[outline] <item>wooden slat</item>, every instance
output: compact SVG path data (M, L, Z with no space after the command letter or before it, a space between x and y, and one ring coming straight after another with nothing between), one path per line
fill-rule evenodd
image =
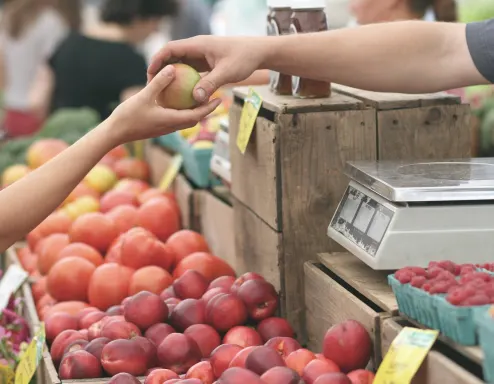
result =
M407 160L430 159L465 158L471 156L471 143L472 139L469 120L470 116L470 109L468 105L446 105L440 106L406 109L392 110L378 112L377 122L378 130L378 160Z
M329 269L364 296L390 314L393 315L398 315L398 305L394 294L387 282L387 278L388 272L378 271L372 269L352 254L345 252L339 253L322 253L318 254L318 260Z
M235 104L231 107L229 128L230 140L230 153L232 168L232 195L251 209L275 230L280 230L279 212L281 205L278 194L279 186L279 168L277 164L279 153L278 126L264 118L258 118L250 141L245 154L241 153L236 144L241 113L241 105Z
M273 284L278 291L283 291L283 286L280 273L283 267L281 234L272 229L248 208L236 199L233 199L234 217L234 225L237 273L240 274L251 271L259 273L265 277L267 281Z
M237 262L235 252L234 221L233 208L208 191L201 193L201 199L200 226L203 234L213 254L220 257L226 261L236 270L236 264Z
M470 373L450 359L435 350L431 350L413 380L411 384L435 384L439 383L456 384L479 384L484 382ZM381 326L381 344L383 357L387 352L392 342L401 330L402 326L397 323L395 319L385 319Z
M145 159L148 163L150 167L151 173L151 182L153 186L158 186L165 172L168 168L172 161L173 156L160 146L151 143L151 141L147 141L145 147Z
M352 160L376 160L376 154L374 113L370 110L357 110L280 116L280 147L283 243L284 255L284 274L287 302L287 313L293 313L296 317L296 327L304 329L304 285L301 271L305 261L314 259L319 252L332 252L342 250L341 246L327 236L327 227L348 184L348 179L343 173L345 162Z
M325 333L331 326L350 319L359 321L366 328L374 343L374 360L378 360L380 355L379 334L380 318L379 314L343 287L334 280L318 267L318 265L312 262L308 262L304 264L305 286L305 297L307 316L308 346L312 350L319 352L322 348L322 343Z
M273 94L270 90L268 86L261 86L259 87L253 87L263 100L263 108L269 111L282 114L289 113L289 114L300 113L330 111L356 110L363 108L363 103L353 98L335 92L330 98L310 99L300 99L289 96L281 96ZM250 87L240 87L233 90L235 96L243 100L247 97Z
M183 175L179 174L174 182L173 189L180 211L182 227L187 229L200 230L196 227L195 218L195 204L194 199L198 198L194 195L198 192L196 192L191 185Z
M332 84L332 90L338 93L353 97L362 101L367 105L380 110L384 110L410 108L415 108L427 106L456 104L460 104L462 100L458 97L444 92L428 94L411 94L389 93L367 91L337 84Z

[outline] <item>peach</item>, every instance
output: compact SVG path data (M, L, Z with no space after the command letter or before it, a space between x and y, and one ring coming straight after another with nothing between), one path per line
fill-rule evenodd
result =
M75 330L79 329L77 317L71 315L66 313L55 313L47 317L49 318L45 319L45 324L46 340L50 343L54 340L57 335L66 330Z
M4 171L2 175L1 186L3 189L10 185L19 180L25 176L30 172L30 168L25 165L20 164L16 164L8 167Z
M259 334L253 329L249 327L243 326L236 326L227 332L223 339L223 344L235 344L240 346L244 348L251 346L259 346L263 344L262 340Z
M256 273L252 272L249 272L242 275L235 280L231 287L231 292L236 294L238 290L243 283L247 281L254 280L263 280L265 281L264 277Z
M249 315L253 320L260 321L273 316L277 309L278 299L277 293L273 285L264 280L258 280L250 280L243 283L237 292L238 297L244 302Z
M208 291L215 288L224 288L230 291L232 286L236 280L235 277L229 276L221 276L212 281L209 285L207 289Z
M164 289L160 294L160 298L163 300L165 300L169 298L177 298L177 296L172 285Z
M155 346L159 346L161 343L168 335L176 332L174 328L168 324L163 323L159 323L154 325L147 329L145 333L145 337L155 344Z
M93 340L88 343L84 348L85 350L95 356L98 360L99 361L101 360L101 356L104 346L110 342L111 342L111 340L107 338L100 337Z
M112 219L119 234L122 234L137 226L137 215L138 209L133 205L119 205L105 214L111 219ZM128 193L127 191L123 193Z
M109 316L123 315L124 314L123 307L122 305L116 305L111 307L106 310L106 314Z
M193 95L194 88L201 78L199 74L195 69L188 65L180 63L172 64L175 69L175 76L171 84L158 95L157 103L164 108L176 109L178 110L191 109L197 106L198 104Z
M206 291L202 297L202 299L206 305L208 304L211 299L220 294L227 294L231 292L227 289L222 287L215 287L217 288L213 288L210 290Z
M315 359L308 363L304 369L302 377L307 384L313 384L317 378L325 374L330 373L339 373L340 371L339 367L335 364L330 361L326 361Z
M221 384L243 384L247 383L252 384L265 384L258 375L246 369L234 367L235 368L230 368L223 373L216 383Z
M65 330L56 336L51 346L50 351L55 366L58 366L62 359L65 348L72 342L77 340L84 339L84 336L80 332L73 330Z
M26 155L26 161L28 165L31 169L37 168L44 164L56 156L67 148L68 148L68 144L62 140L58 139L43 139L34 142L28 149Z
M302 348L292 352L285 359L286 365L290 368L296 372L302 377L304 369L310 361L317 359L314 353L307 349Z
M302 383L300 375L291 369L286 367L273 367L264 373L260 378L267 384L298 384Z
M85 339L79 339L74 341L67 346L64 351L63 356L67 355L67 354L78 350L82 350L86 348L85 347L89 342Z
M194 299L186 299L177 304L171 313L170 317L170 321L173 326L178 330L183 331L189 327L195 324L201 324L205 322L205 306L203 301Z
M186 299L190 298L195 299L200 299L206 291L208 287L208 283L204 276L198 272L194 270L187 270L185 273L173 282L173 287L176 294L180 299Z
M363 369L359 369L348 373L347 377L349 378L352 384L372 384L375 378L375 377L374 373Z
M104 317L104 318L91 325L88 329L88 339L91 341L100 337L101 337L101 332L103 327L108 323L109 317Z
M102 351L101 362L105 371L111 375L115 375L119 373L125 372L135 376L143 375L148 370L148 356L140 344L133 340L119 339L121 340L114 340L105 345Z
M234 358L242 349L241 347L237 345L223 344L214 349L211 354L210 358L210 362L212 366L214 373L216 377L220 377L228 368L231 362Z
M164 304L171 305L175 305L179 304L182 300L181 300L177 298L169 298L164 301L166 303Z
M258 333L262 336L264 342L266 342L272 338L277 337L287 337L294 338L294 333L293 329L286 319L275 317L270 317L263 320L258 324L257 329Z
M137 325L140 329L144 331L152 326L152 325L163 322L168 318L168 308L165 303L161 300L159 296L150 292L144 291L133 296L124 306L124 316L127 321Z
M158 349L158 359L162 367L169 369L179 374L185 373L191 367L201 360L201 352L196 342L184 334L174 333L167 336L159 346Z
M180 379L173 379L167 380L161 384L178 384L178 383L182 384L183 382L183 380L179 378Z
M323 353L325 357L331 360L341 368L341 371L346 373L355 370L365 368L371 357L372 343L369 335L363 325L354 320L348 320L330 328L325 335L323 342Z
M215 378L212 368L211 363L207 361L203 361L196 364L189 369L185 377L189 379L193 378L200 379L202 384L211 384L214 382Z
M75 315L78 321L79 322L83 317L89 313L93 312L97 312L101 311L97 308L95 307L88 307L81 310Z
M142 160L135 158L124 158L115 162L112 167L114 171L120 179L125 178L137 179L145 181L149 180L150 173L150 169L148 163Z
M138 205L137 197L133 193L126 191L122 191L110 190L104 194L100 200L100 212L107 213L113 209L119 206L125 205L129 205L137 207Z
M328 373L320 376L312 383L317 384L352 384L350 380L345 374L341 373Z
M157 349L154 343L147 339L147 338L140 336L138 336L132 339L132 340L139 344L139 345L145 352L148 359L148 368L151 368L156 366L158 362L157 361Z
M84 339L88 339L88 330L86 329L81 329L83 330L79 330L79 332L83 337Z
M108 383L109 384L141 384L139 380L130 374L128 373L119 373L111 378Z
M216 330L210 326L206 324L196 324L187 328L183 333L194 340L197 344L201 352L203 358L209 358L212 351L220 345L221 341L220 336Z
M168 271L158 266L150 265L152 266L146 266L139 269L134 273L131 279L129 289L129 294L133 295L143 291L148 291L158 295L173 283L173 278Z
M241 299L232 294L222 294L224 295L219 295L210 300L206 308L206 319L207 323L213 326L217 330L221 332L227 331L235 326L244 324L247 319L247 311L245 306Z
M172 379L178 379L179 377L176 373L170 370L166 369L155 369L147 375L146 380L145 378L144 384L161 384L166 381Z
M265 345L272 348L280 354L284 358L288 357L291 353L297 350L302 348L298 342L295 339L286 337L276 337L269 340Z
M60 379L65 380L98 378L102 377L102 372L101 365L97 358L91 354L83 350L78 350L65 355L60 364L59 375Z
M254 349L258 348L258 346L251 346L243 349L239 351L231 361L229 367L229 368L236 367L242 368L246 368L245 363L248 356Z
M84 329L89 329L90 326L107 316L108 315L104 312L100 311L94 311L87 314L79 320L79 328Z
M141 336L141 333L139 329L135 324L125 321L113 321L104 325L101 331L101 337L106 337L112 340L121 339L130 339L136 336Z
M247 357L245 364L246 368L254 372L259 375L263 374L270 369L274 367L279 366L284 367L285 363L283 359L274 349L264 346L257 348L250 353Z

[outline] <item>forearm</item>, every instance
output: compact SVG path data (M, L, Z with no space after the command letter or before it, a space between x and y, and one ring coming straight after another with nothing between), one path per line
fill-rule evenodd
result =
M263 38L263 45L265 49L263 68L273 69L287 74L304 76L369 90L387 92L420 93L433 92L488 82L477 71L469 53L464 24L442 23L433 23L417 21L409 21L372 25L313 34L287 36L279 38Z
M101 158L117 144L115 139L111 136L112 126L111 121L106 121L76 143L46 164L0 192L0 253L20 239L41 222L62 203L67 196Z

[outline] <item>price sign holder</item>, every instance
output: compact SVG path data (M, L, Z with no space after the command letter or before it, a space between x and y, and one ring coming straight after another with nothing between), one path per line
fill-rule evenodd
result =
M238 134L237 139L237 145L242 154L245 154L246 149L252 133L260 109L262 105L262 99L260 95L252 88L250 88L248 96L245 100L241 115Z
M417 372L428 353L434 344L439 334L438 330L423 330L409 327L405 327L398 335L392 343L375 377L374 384L409 384Z
M28 277L28 273L19 266L13 263L7 270L4 276L0 281L0 310L3 310L8 304L10 298L13 293L15 293L26 280Z
M182 166L183 162L183 156L177 153L173 158L169 167L163 176L161 180L159 185L159 189L164 192L168 190L177 176Z
M15 384L29 384L37 369L40 362L42 358L43 350L45 343L45 330L43 322L38 331L22 356L21 360L16 370L15 377Z

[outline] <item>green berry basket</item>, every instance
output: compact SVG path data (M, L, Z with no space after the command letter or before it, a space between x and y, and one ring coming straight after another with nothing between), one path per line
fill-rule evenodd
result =
M484 379L489 383L494 383L494 342L493 344L494 336L494 319L487 310L476 312L475 321L476 321L479 339L479 343L484 355L483 365Z

